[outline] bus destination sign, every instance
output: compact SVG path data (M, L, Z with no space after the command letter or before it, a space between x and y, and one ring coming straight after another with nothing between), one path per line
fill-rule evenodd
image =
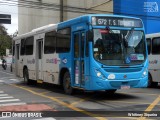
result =
M128 18L116 17L101 17L95 16L97 17L92 17L92 25L99 26L108 26L123 27L143 27L141 20L137 19Z

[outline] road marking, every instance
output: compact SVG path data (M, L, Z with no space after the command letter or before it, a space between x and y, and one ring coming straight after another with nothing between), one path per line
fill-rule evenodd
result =
M91 112L86 111L82 109L74 107L75 106L66 103L62 101L60 101L60 100L53 97L48 96L43 94L38 93L27 88L13 84L9 84L12 86L25 90L33 94L46 98L50 99L58 103L71 109L79 112L87 115L91 117L94 117L95 119L102 120L109 120L103 117L96 117L99 116L101 115L91 113Z
M0 80L0 82L5 82L2 80Z
M18 99L7 99L5 100L0 100L0 102L8 102L17 101L21 101Z
M55 118L49 117L48 118L44 118L36 119L31 119L34 120L57 120Z
M15 74L11 74L6 72L0 71L1 73L10 74L8 75L13 75Z
M5 97L0 97L0 99L12 98L14 98L12 96L9 96Z
M151 94L145 93L139 92L141 93L138 92L136 93L130 93L133 94L137 94L150 95L155 95L156 96L160 94ZM128 94L128 92L118 92L116 93Z
M134 103L139 104L149 104L151 103L139 102L132 102L122 101L118 101L106 100L99 101L95 100L97 102L116 102L125 103L136 104ZM160 104L159 103L159 105L160 105Z
M77 104L81 103L90 99L91 99L91 97L87 97L82 99L81 99L78 101L72 103L69 105L75 106Z
M39 94L46 94L51 92L49 91L45 91L47 92L42 92Z
M27 103L20 102L18 103L10 103L0 104L0 106L5 106L18 105L25 105Z
M159 96L152 102L154 103L151 103L145 111L150 111L158 104L160 100L160 96Z
M10 80L18 82L20 80L16 79L8 79Z
M147 108L144 112L148 112L152 111L153 108L158 104L160 100L160 96L158 96ZM147 118L142 116L137 119L138 120L145 120Z
M12 77L4 77L0 78L1 79L5 79L14 78Z
M8 96L8 94L0 94L0 98L2 96Z
M5 93L2 91L0 91L0 93Z

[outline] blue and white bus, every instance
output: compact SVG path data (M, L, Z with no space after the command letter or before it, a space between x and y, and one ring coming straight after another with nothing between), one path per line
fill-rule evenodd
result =
M92 14L78 17L61 23L50 25L35 29L28 33L19 36L14 39L13 49L14 49L13 59L13 64L12 66L13 70L18 77L23 77L25 82L29 83L34 80L40 83L46 82L47 83L62 85L64 89L65 93L70 94L74 92L74 88L81 89L88 91L95 91L102 90L106 91L110 93L114 93L118 89L124 89L146 87L148 83L148 67L147 46L145 38L145 34L143 25L142 21L138 18L124 16L101 14Z

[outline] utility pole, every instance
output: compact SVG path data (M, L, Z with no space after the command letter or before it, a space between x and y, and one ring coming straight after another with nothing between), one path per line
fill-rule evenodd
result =
M63 0L60 0L60 22L63 22Z

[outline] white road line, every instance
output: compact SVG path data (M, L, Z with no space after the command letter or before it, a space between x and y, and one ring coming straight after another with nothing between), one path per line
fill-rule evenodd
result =
M1 79L5 79L14 78L12 77L4 77L0 78Z
M0 91L0 93L5 93L2 91Z
M16 79L10 79L8 80L17 81L18 82L20 80Z
M8 97L0 97L0 99L4 99L11 98L15 98L11 96L6 96Z
M21 101L18 99L7 99L5 100L0 100L0 102L10 102L17 101Z
M0 82L5 82L2 80L0 80Z
M49 117L48 118L44 118L36 119L31 119L34 120L57 120L55 118Z
M21 102L19 103L10 103L4 104L0 104L0 106L5 106L18 105L25 105L26 103Z
M8 96L8 94L0 94L0 98L2 96Z
M10 74L8 75L13 75L15 74L11 74L6 72L0 71L1 73Z

